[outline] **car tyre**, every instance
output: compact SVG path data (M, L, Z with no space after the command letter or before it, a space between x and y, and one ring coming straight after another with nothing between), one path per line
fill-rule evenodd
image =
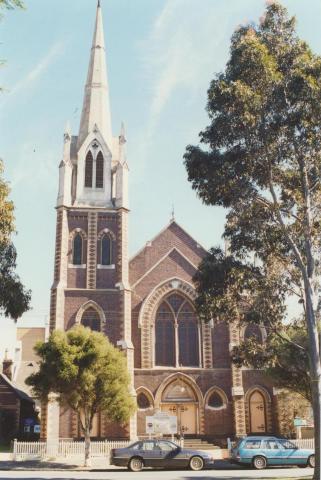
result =
M265 457L261 456L257 456L253 458L252 464L255 469L260 470L265 469L267 465L267 461L266 461Z
M307 465L311 468L314 468L315 466L315 455L311 455L308 459Z
M134 457L130 459L128 466L129 470L133 472L139 472L143 469L144 465L142 459L138 457Z
M190 459L189 468L194 471L199 471L203 469L204 465L204 461L202 457L198 456L194 456Z

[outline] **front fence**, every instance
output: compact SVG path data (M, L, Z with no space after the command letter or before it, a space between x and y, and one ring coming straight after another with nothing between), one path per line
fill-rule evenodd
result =
M314 449L314 438L309 438L307 439L299 439L291 440L297 447L305 449Z
M61 457L66 458L78 456L84 456L85 452L85 442L81 441L61 440L57 443L43 442L40 441L36 442L20 442L15 439L13 446L13 460L40 459L53 458ZM104 441L91 441L90 453L91 457L104 457L109 459L110 451L115 448L120 448L125 447L131 442L127 441Z

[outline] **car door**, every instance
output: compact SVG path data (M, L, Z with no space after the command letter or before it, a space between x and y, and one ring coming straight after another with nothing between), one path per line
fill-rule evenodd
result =
M268 459L268 464L271 465L277 465L282 464L283 460L283 449L281 444L274 438L269 438L261 442L266 445L265 446L264 450L266 458Z
M146 467L157 467L162 466L162 458L161 451L159 447L157 442L152 440L144 440L146 441L142 441L141 454L142 458L144 459L144 463Z
M162 459L162 467L169 467L167 468L176 467L185 467L188 465L188 461L187 456L183 454L182 449L173 443L165 440L160 440L158 443L161 451Z
M282 464L289 465L293 465L302 464L306 463L305 459L301 458L298 454L298 450L296 446L290 441L286 439L280 439L278 441L282 449L281 452Z

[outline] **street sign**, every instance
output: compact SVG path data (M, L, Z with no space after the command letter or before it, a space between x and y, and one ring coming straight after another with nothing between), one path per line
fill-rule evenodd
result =
M294 419L294 426L296 427L307 426L307 421L306 419L302 419L302 418L297 417L295 418Z
M165 413L160 412L152 416L146 416L146 434L166 434L173 435L177 433L177 417L169 415Z

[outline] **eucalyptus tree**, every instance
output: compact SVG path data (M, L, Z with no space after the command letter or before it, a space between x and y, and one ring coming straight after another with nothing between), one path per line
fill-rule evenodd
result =
M320 288L321 206L321 127L321 60L297 34L295 28L295 19L289 17L285 8L276 2L270 2L260 23L243 26L234 33L231 40L230 56L224 71L214 78L208 91L208 101L207 108L211 124L200 133L201 145L186 147L185 162L189 179L203 202L209 205L219 205L228 209L225 236L229 240L231 253L240 259L249 259L253 251L261 263L267 266L277 262L280 282L289 294L297 295L302 303L308 335L311 384L315 425L316 457L315 479L320 479L320 432L321 386L320 333L319 325L318 296Z

